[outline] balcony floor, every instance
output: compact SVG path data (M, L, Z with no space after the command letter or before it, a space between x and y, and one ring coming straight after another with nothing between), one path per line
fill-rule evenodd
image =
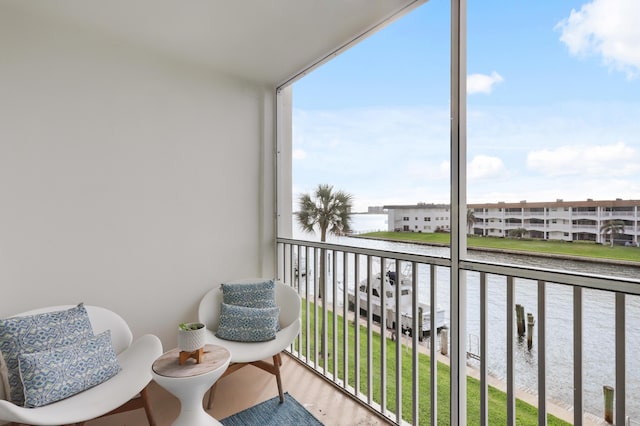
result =
M288 356L283 356L282 376L284 389L325 425L370 425L387 424L383 420L342 393ZM212 408L209 412L217 419L222 419L278 395L275 377L253 366L248 366L226 377L218 382ZM179 413L179 400L152 381L150 388L152 409L158 426L170 425ZM117 414L87 422L87 426L127 426L148 425L143 409ZM205 396L205 404L208 397L208 392Z

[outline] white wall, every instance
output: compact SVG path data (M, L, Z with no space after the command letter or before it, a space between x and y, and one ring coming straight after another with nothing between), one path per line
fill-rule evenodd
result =
M166 348L176 345L175 328L179 322L194 320L199 299L213 283L241 277L273 274L273 97L271 90L218 74L213 70L96 34L91 30L43 20L6 9L0 16L0 317L37 307L81 302L106 306L121 314L130 323L135 335L150 332L160 336Z

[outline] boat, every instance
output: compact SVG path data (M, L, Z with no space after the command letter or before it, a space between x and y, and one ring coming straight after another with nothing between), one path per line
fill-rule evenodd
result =
M395 329L396 313L396 286L399 280L400 291L401 327L401 333L413 335L413 311L412 307L413 291L412 280L410 270L410 264L409 269L402 272L398 278L396 271L387 270L384 276L384 280L386 327L390 329ZM380 322L381 316L381 274L377 273L371 281L371 308L374 321ZM418 315L422 318L418 318L418 336L420 340L428 335L431 330L431 308L427 303L418 302ZM358 284L359 308L361 316L367 316L368 305L367 301L369 293L369 281L367 277ZM445 316L445 310L439 305L436 310L436 319L435 324L437 330L447 327ZM351 311L355 310L355 296L353 288L348 290L348 304Z

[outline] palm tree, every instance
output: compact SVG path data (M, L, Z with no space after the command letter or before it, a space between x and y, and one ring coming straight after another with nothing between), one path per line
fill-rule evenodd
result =
M522 238L527 234L527 230L525 228L521 227L519 228L517 228L509 230L508 235L509 237L516 238Z
M350 228L352 201L352 195L342 191L333 192L333 186L326 184L319 184L317 188L313 194L302 194L299 198L299 210L296 214L299 223L305 232L313 233L317 225L320 230L321 243L326 241L327 232L337 235L349 232ZM326 291L326 281L325 277L326 265L326 250L322 247L320 257L318 296L321 300ZM322 355L326 346L323 320L320 355Z
M350 231L352 201L353 197L349 194L342 191L333 192L333 186L326 184L320 184L313 194L302 194L299 199L299 212L296 213L298 220L304 231L313 233L317 224L320 229L322 242L326 241L327 232L332 234L339 235Z
M468 234L471 234L472 232L473 227L475 223L475 215L473 211L474 210L469 209L467 210L466 221L468 229Z
M606 236L608 233L610 236L610 244L612 248L614 244L614 239L617 234L624 232L624 222L621 220L609 220L602 225L600 229L601 233Z

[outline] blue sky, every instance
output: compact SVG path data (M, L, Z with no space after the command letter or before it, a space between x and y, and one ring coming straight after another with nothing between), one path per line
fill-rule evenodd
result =
M640 198L640 0L619 0L512 2L493 0L468 0L468 138L468 202L527 201ZM294 84L293 167L294 197L325 182L354 195L357 212L374 205L449 201L449 0L431 0L410 14L398 20Z

